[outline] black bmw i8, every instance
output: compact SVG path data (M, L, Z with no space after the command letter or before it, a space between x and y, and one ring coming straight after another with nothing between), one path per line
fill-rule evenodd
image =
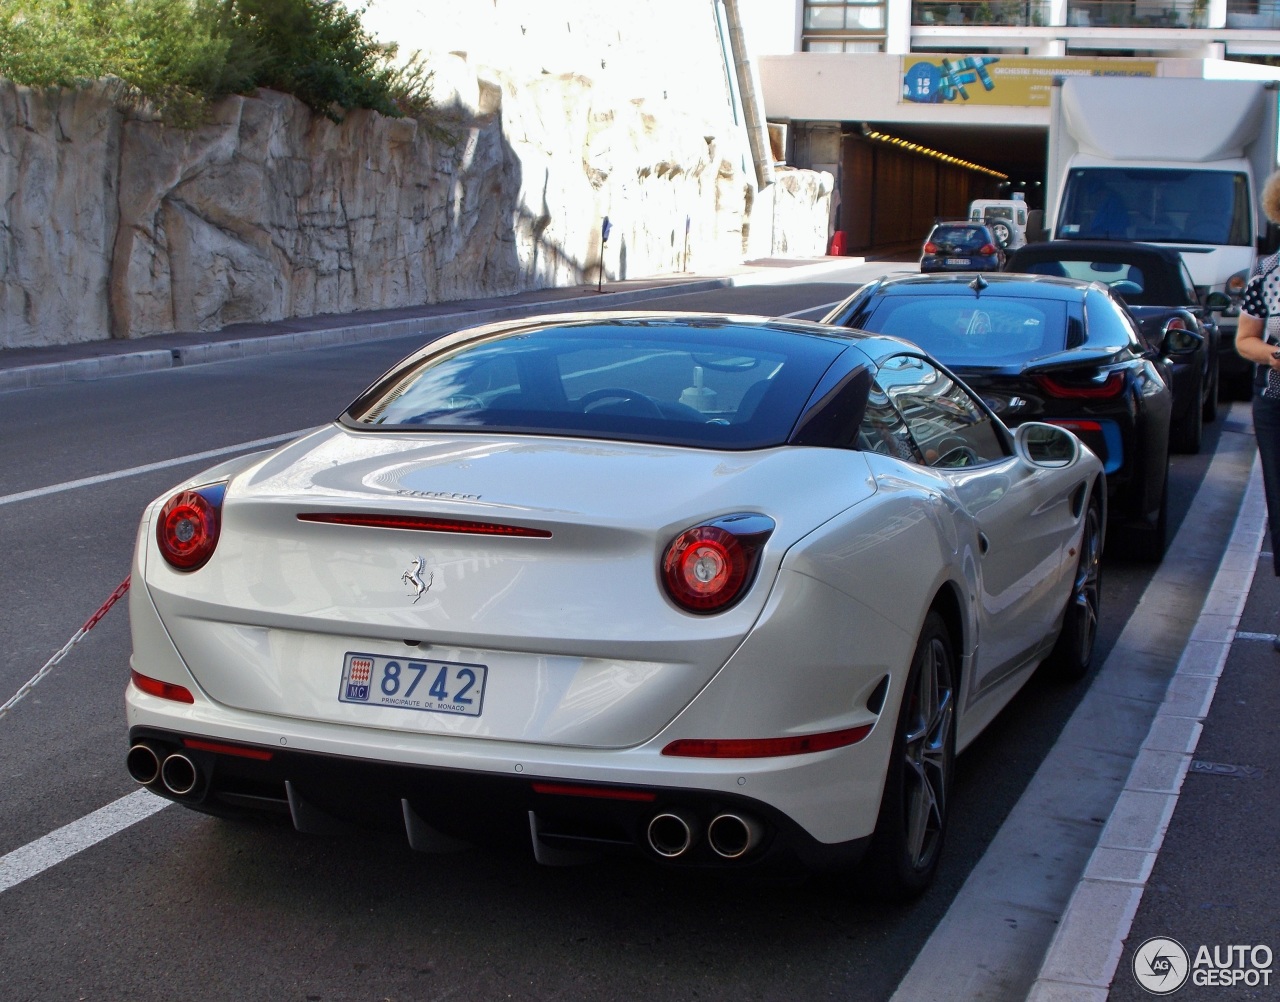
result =
M1031 420L1058 424L1072 430L1102 461L1107 475L1110 522L1124 525L1115 535L1138 560L1159 561L1167 545L1167 489L1174 361L1204 349L1202 337L1181 328L1162 332L1158 343L1141 331L1121 299L1104 284L1064 278L1000 273L996 274L915 275L877 280L864 286L828 314L823 322L901 337L924 348L962 378L1009 427Z

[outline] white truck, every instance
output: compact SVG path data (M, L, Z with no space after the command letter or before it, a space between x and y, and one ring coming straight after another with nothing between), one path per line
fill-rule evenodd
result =
M1203 298L1213 291L1226 292L1237 304L1268 229L1258 198L1261 185L1277 165L1277 82L1160 77L1069 77L1052 87L1045 202L1051 239L1133 240L1179 249ZM1224 341L1230 343L1238 315L1234 304L1223 314Z

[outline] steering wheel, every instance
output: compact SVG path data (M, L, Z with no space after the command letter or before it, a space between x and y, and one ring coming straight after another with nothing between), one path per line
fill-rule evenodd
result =
M982 311L975 311L971 317L966 329L965 333L970 336L984 334L990 334L992 330L990 315Z
M1001 247L1005 247L1010 243L1012 236L1012 232L1008 224L1003 222L995 222L991 224L992 232L997 242Z
M648 417L663 418L664 416L656 401L644 394L630 389L611 387L605 387L590 391L582 396L578 402L584 413L590 412L592 406L607 400L614 400L639 404L644 416Z
M447 412L482 409L484 405L483 401L474 395L457 393L450 396L445 403L443 410Z

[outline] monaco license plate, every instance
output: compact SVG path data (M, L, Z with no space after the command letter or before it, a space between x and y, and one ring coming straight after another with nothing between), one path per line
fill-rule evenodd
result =
M970 265L971 261L969 258L964 258L950 257L945 259L945 263L948 265L957 266L966 266Z
M341 702L459 715L480 716L488 668L483 665L347 652L344 659L338 698Z

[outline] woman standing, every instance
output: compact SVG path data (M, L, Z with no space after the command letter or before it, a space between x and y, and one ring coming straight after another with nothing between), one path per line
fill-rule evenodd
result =
M1253 420L1263 475L1275 574L1280 577L1280 253L1261 260L1244 293L1235 343L1239 355L1257 364L1253 402ZM1280 171L1268 177L1262 192L1264 214L1273 222L1280 223ZM1280 649L1280 638L1275 644Z

